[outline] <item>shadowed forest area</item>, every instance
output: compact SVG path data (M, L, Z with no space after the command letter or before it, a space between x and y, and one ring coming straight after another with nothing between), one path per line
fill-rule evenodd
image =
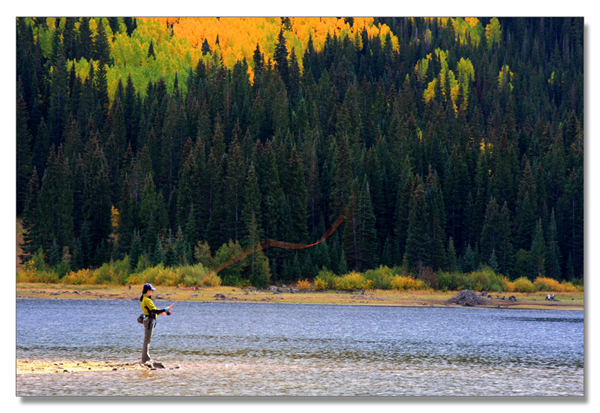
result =
M263 286L374 271L382 266L436 288L444 276L489 271L508 280L543 278L583 285L584 239L583 18L229 18L17 18L17 214L23 225L21 262L32 275L51 274L59 281L106 268L103 280L134 283L152 268L171 269L174 279L162 278L163 283L193 285L229 258L265 239L305 244L317 241L347 206L346 220L326 241L306 250L267 249L218 273L223 284Z

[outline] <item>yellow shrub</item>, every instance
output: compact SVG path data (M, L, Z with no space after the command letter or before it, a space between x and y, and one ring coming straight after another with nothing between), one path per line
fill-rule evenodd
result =
M201 285L209 287L217 287L221 285L221 279L218 275L213 272L211 272L201 281Z
M563 281L560 285L561 290L559 291L564 292L583 292L583 287L581 286L575 286L570 282L565 282Z
M537 277L534 282L534 285L537 291L552 292L559 292L563 291L561 284L556 280L551 278L543 277Z
M144 284L142 277L137 273L132 273L127 279L125 284L132 285Z
M86 284L91 285L96 284L96 279L95 275L93 271L89 269L83 269L76 272L71 272L61 280L66 284L70 284L81 285Z
M299 281L298 281L296 285L296 288L300 290L307 290L311 288L311 284L307 279Z
M36 282L37 278L37 271L31 266L26 265L21 269L22 270L17 272L17 276L16 281L18 283L27 283Z
M37 280L36 282L46 283L47 284L58 283L60 279L59 278L58 274L51 272L44 271L40 271L37 275Z
M514 291L517 292L531 293L535 291L535 287L533 283L525 277L521 277L514 282Z
M321 278L317 276L314 281L314 287L315 289L320 291L325 290L328 288L328 284L327 281L326 281Z
M419 279L415 279L411 277L407 276L401 276L397 275L391 280L391 285L392 289L403 291L401 290L426 290L427 287L423 281Z
M347 274L341 277L337 277L335 281L335 288L343 290L366 290L372 288L372 282L366 279L362 274L353 272L354 273Z
M179 271L173 268L169 267L165 268L159 269L157 276L156 274L155 282L157 285L168 286L173 286L177 285L180 281L180 276Z
M503 282L506 287L506 292L513 292L515 291L515 287L514 282L510 281L507 277L503 277Z

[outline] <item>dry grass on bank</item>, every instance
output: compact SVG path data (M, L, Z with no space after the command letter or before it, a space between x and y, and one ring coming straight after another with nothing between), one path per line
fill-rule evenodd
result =
M307 290L291 292L286 288L282 288L281 293L268 290L256 290L252 288L226 287L226 286L199 288L195 290L175 287L158 286L154 296L155 300L169 303L177 300L211 302L231 302L309 304L359 305L410 306L447 306L446 301L456 295L458 291L400 291L390 290L338 291L334 290L316 291ZM27 299L35 298L42 299L87 299L138 300L142 290L142 285L123 286L103 285L86 286L74 285L29 283L17 283L16 298ZM584 292L570 292L556 293L556 301L545 301L546 292L521 293L511 292L509 293L491 293L493 304L487 307L499 308L562 309L583 310L584 300ZM516 296L517 302L508 301L509 296Z

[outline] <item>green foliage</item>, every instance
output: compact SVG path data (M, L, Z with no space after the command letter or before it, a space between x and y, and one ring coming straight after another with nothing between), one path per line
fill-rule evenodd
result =
M223 269L219 274L223 281L223 285L232 286L243 286L242 272L247 265L244 260L235 263ZM214 268L217 268L233 257L242 252L242 248L239 242L230 240L228 243L224 243L216 252L213 261Z
M399 274L399 268L390 268L385 266L381 266L377 268L365 271L364 276L368 281L370 281L373 289L382 289L386 290L392 288L392 282L395 276Z
M324 269L320 271L315 279L315 290L324 290L331 289L335 288L335 285L337 276L332 271Z
M467 289L477 291L485 290L491 292L504 292L509 291L509 286L507 280L488 266L484 266L481 270L475 271L469 273L449 272L441 272L437 273L438 285L438 289L444 291L453 291Z

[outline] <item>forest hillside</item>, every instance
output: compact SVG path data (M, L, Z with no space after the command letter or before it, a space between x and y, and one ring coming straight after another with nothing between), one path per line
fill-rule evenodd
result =
M305 250L267 249L219 274L227 285L282 283L312 280L324 271L339 275L388 267L435 284L435 273L467 273L486 267L511 279L545 277L561 281L583 281L584 194L583 132L583 18L572 18L42 18L17 18L17 214L23 225L22 263L38 260L59 276L126 260L128 274L158 265L169 268L197 265L214 268L238 252L268 238L297 244L316 242L347 207L345 222L326 241Z

